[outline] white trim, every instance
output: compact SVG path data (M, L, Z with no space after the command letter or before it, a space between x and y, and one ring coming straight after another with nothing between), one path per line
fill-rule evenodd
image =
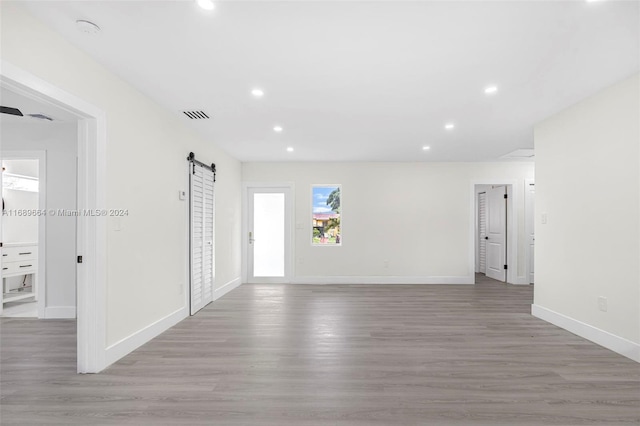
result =
M46 216L42 215L38 219L38 271L36 275L35 292L38 318L47 318L45 313L46 301ZM31 150L29 151L0 151L0 157L2 160L33 159L37 159L39 162L38 168L39 194L38 198L39 210L47 210L47 176L46 172L47 160L47 154L45 150ZM74 308L74 319L75 317L75 306ZM0 227L2 222L0 218Z
M49 319L76 319L76 306L54 306L52 307L46 307L44 311L44 318Z
M527 277L528 276L517 276L513 282L509 284L518 285L530 285L529 281Z
M474 284L474 276L381 276L297 276L292 278L291 283L296 284L424 284L428 285L447 284L464 284L462 285Z
M508 197L507 206L507 262L508 266L507 273L506 282L512 284L517 283L518 257L518 224L517 207L519 202L520 192L518 184L520 181L512 179L499 179L489 178L487 179L472 179L470 182L470 189L469 194L470 200L469 223L469 234L468 269L471 273L471 276L475 283L475 277L476 229L475 221L476 215L476 198L475 185L505 185Z
M125 338L106 348L106 367L127 355L136 349L143 345L188 317L188 307L183 307L158 320L144 328Z
M343 198L343 191L342 184L311 184L310 187L311 192L310 193L311 197L310 198L311 204L310 208L311 216L311 223L309 236L309 245L312 247L341 247L344 236L343 235L343 204L342 206ZM336 187L340 188L340 211L339 215L340 223L340 244L317 244L313 242L313 218L314 198L313 189L317 187L321 188L326 187Z
M533 316L557 326L606 348L635 361L640 363L640 344L631 341L598 328L541 306L540 305L532 304L531 312Z
M294 263L295 243L295 205L294 201L295 195L295 186L293 182L242 182L242 221L241 226L242 230L241 243L242 254L241 263L241 282L245 283L248 282L248 244L247 244L249 228L248 219L248 196L250 188L276 189L281 188L287 190L285 195L286 209L289 216L289 223L284 225L288 230L288 237L285 243L285 258L289 262L285 261L285 277L279 278L261 278L260 282L287 283L292 280L295 273Z
M534 230L530 229L529 222L528 201L533 202L535 207L535 195L532 201L529 189L530 184L535 186L535 179L525 179L524 184L524 220L525 238L524 242L525 256L525 274L526 284L531 284L530 279L531 270L530 263L531 265L530 259L531 253L529 241L529 236L535 229L535 209L532 213L534 219L530 222L534 225Z
M242 283L241 277L238 277L228 282L221 287L214 290L213 295L213 300L214 302L228 293L241 285Z
M70 112L78 117L78 209L94 210L106 208L106 116L103 110L3 60L0 67L0 86L42 102L51 104ZM83 255L85 262L78 266L77 281L77 372L82 373L93 373L101 371L106 365L106 256L106 217L78 217L77 253Z
M137 349L148 342L171 328L189 316L189 311L188 304L170 314L127 337L120 340L106 349L106 366L110 365ZM242 284L240 277L232 280L213 292L213 301L217 300Z

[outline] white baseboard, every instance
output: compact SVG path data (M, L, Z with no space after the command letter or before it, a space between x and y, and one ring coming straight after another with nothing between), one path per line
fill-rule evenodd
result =
M105 368L120 359L175 325L189 316L189 308L183 307L131 335L108 347L105 354L106 364ZM237 287L241 284L241 278L236 278L214 291L213 296L214 301L218 299Z
M519 285L530 285L529 279L525 276L517 276L514 281L508 284Z
M297 276L291 279L291 283L296 284L474 284L475 280L474 276Z
M218 299L234 289L241 285L242 281L240 277L239 277L230 281L214 291L213 295L213 299L214 301Z
M640 363L640 344L631 341L572 318L535 304L532 304L532 315L566 330L631 359Z
M177 324L188 316L188 309L183 307L131 335L123 339L108 347L105 354L106 363L105 368L133 351L165 331Z
M76 319L76 306L54 306L52 307L45 307L44 316L45 319Z

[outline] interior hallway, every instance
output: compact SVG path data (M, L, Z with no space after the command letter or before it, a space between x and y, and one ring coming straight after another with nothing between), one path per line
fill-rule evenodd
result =
M75 375L75 321L1 318L1 424L118 424L316 425L519 424L637 424L640 419L640 367L635 362L529 315L533 286L512 286L485 279L479 285L243 285L97 375Z

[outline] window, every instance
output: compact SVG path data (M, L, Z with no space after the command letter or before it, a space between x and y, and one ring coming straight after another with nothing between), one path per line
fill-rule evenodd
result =
M312 185L312 245L331 246L341 245L342 241L341 228L341 185Z

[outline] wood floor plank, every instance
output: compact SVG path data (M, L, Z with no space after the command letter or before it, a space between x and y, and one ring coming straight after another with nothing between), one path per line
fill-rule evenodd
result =
M531 316L532 287L507 285L483 278L476 286L444 285L243 285L97 375L75 375L75 321L0 318L0 424L5 425L348 425L592 425L640 424L640 365L632 361Z

